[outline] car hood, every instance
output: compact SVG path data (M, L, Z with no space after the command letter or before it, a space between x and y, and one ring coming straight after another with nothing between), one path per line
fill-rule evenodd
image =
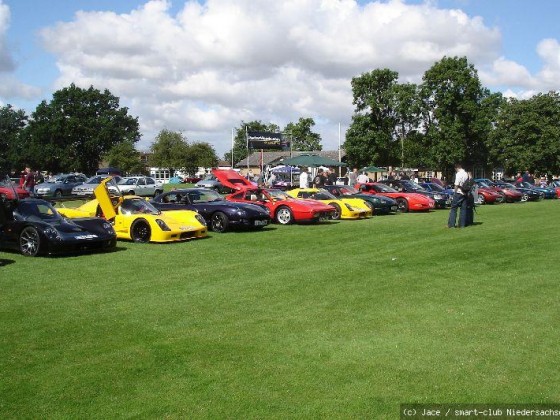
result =
M212 172L219 181L223 186L228 187L234 190L241 190L249 188L254 188L255 184L240 175L240 174L233 170L225 170L213 169Z
M201 203L201 204L210 206L215 207L219 207L223 208L225 207L233 209L241 209L249 212L268 213L261 205L248 203L244 203L227 201L223 200L223 201L210 202L206 203Z

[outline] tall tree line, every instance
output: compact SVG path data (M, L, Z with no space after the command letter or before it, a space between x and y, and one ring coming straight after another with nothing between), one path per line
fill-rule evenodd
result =
M446 171L450 171L456 162L462 162L468 167L503 167L510 172L528 169L542 173L560 173L560 102L558 93L539 94L527 100L506 99L499 93L492 93L482 85L475 67L464 57L445 57L426 71L420 84L398 83L399 74L389 69L377 69L352 79L353 102L355 109L351 124L346 134L345 148L350 162L356 166L376 165L385 166L424 167Z

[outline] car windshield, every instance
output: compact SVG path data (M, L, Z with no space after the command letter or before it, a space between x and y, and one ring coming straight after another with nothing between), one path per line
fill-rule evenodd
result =
M55 221L63 219L56 210L49 203L42 201L29 201L23 200L19 202L16 213L27 220L34 220Z
M122 214L128 215L137 214L146 214L159 215L160 211L156 209L153 205L146 201L140 198L134 198L125 200L120 207Z
M434 191L443 192L444 190L444 188L443 187L439 185L434 183L429 183L431 184L428 184L431 190Z
M136 178L123 178L117 183L120 185L134 185L136 182Z
M398 191L390 187L383 184L375 184L374 187L375 190L379 192L391 193L395 193L398 192Z
M266 191L271 195L271 196L273 199L278 200L287 200L293 198L289 196L284 192L280 190L272 189L269 190Z
M354 195L358 192L357 191L350 187L339 187L338 189L341 195Z
M423 188L423 187L416 183L411 181L401 181L403 185L407 187L409 189L415 191L420 191L424 192L427 190Z
M200 190L189 191L187 194L191 203L193 204L213 202L220 201L224 201L220 194L213 190L200 189Z
M491 186L485 181L480 180L476 183L480 186L487 188L491 188Z
M314 193L313 194L311 198L319 200L325 200L336 199L336 197L328 191L324 189L320 189L318 192Z
M88 179L85 183L88 184L98 184L102 181L101 180L105 178L106 177L100 176L95 176L93 177Z

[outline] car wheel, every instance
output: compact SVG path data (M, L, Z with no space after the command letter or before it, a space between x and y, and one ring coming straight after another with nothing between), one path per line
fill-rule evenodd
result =
M154 198L160 194L164 192L161 190L155 190L154 194Z
M7 201L7 195L3 193L1 193L0 196L0 201Z
M130 190L127 194L128 195L135 195L135 191L134 190Z
M481 205L485 204L485 199L484 195L480 194L478 194L476 202L477 204Z
M342 211L341 212L341 207L336 203L330 203L328 204L335 208L335 210L331 217L332 220L340 220Z
M408 201L404 198L397 198L397 202L398 210L404 213L408 212L409 210Z
M282 206L277 210L276 215L276 219L278 223L285 225L289 224L293 222L293 216L292 212L289 208L285 206Z
M56 190L54 194L54 197L57 198L61 198L63 195L61 190Z
M226 231L228 227L229 223L229 221L227 217L224 213L220 212L217 212L212 215L211 220L211 227L212 231L219 233L222 233Z
M33 226L29 226L24 228L20 234L19 241L19 248L22 255L26 256L30 256L34 257L38 254L41 244L41 240L38 232Z
M528 200L529 198L527 193L523 193L521 200L523 202L529 201Z
M141 219L134 222L131 228L130 232L131 238L134 242L145 243L149 242L151 235L151 229L149 225L146 220Z

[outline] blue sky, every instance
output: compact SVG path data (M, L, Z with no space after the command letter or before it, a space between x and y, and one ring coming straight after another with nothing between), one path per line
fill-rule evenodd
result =
M49 100L55 90L71 83L86 87L108 88L141 122L143 137L140 148L146 149L157 132L164 128L184 131L190 139L210 141L221 155L228 149L231 129L244 120L258 119L283 125L301 116L314 118L326 148L336 148L338 124L348 125L352 112L350 78L378 67L396 69L404 80L419 81L424 71L442 55L466 55L477 68L484 84L492 90L519 97L526 97L541 91L557 90L560 77L560 25L555 21L560 15L560 0L419 0L397 1L309 0L294 8L288 3L252 0L215 0L199 4L168 0L0 0L0 8L8 9L9 20L0 23L0 106L9 103L30 113L41 100Z

